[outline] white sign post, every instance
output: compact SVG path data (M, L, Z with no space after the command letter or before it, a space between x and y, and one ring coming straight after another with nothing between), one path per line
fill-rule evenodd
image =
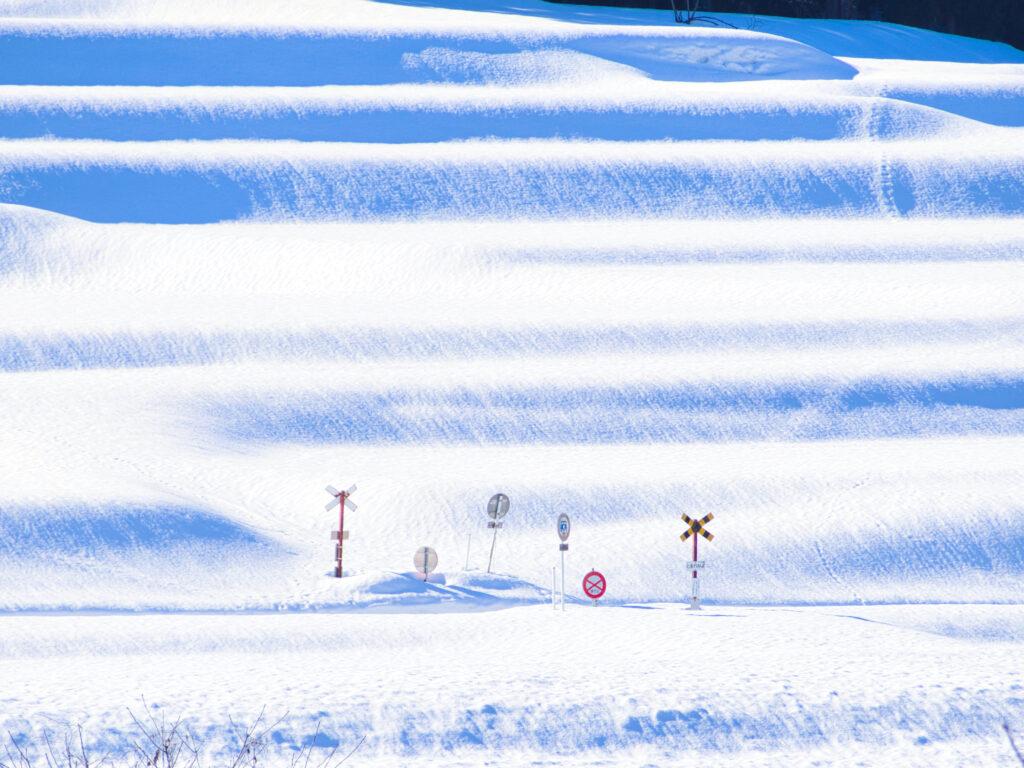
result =
M488 528L493 529L492 544L489 557L487 572L491 573L492 564L497 530L503 526L501 519L506 515L509 509L510 503L509 497L502 493L497 493L490 498L487 507L487 514L491 519L488 523Z
M681 541L686 542L688 538L693 537L692 550L693 556L687 563L687 570L692 571L692 592L689 610L701 610L698 572L705 568L705 561L698 559L698 536L703 536L709 543L715 536L703 527L715 517L710 513L698 521L685 514L681 515L688 528L680 537Z
M565 553L568 549L568 540L571 529L571 522L569 516L562 512L557 519L557 527L558 535L561 541L559 548L561 560L561 608L564 612L565 606Z
M436 569L438 562L438 558L435 550L430 547L425 546L418 548L414 556L414 565L417 571L423 575L423 580L427 581L429 574Z
M349 531L344 530L344 515L346 508L353 511L358 508L350 498L356 490L355 484L345 491L339 491L329 484L325 489L333 498L325 507L326 512L332 510L335 506L339 506L339 525L338 530L332 532L332 539L337 541L335 548L336 570L334 575L338 578L343 577L343 542L349 539Z

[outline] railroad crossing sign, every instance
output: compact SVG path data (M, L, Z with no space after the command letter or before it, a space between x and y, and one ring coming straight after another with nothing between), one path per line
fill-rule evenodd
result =
M698 521L691 518L687 515L683 514L681 519L689 526L688 530L681 534L680 539L685 542L691 535L700 534L709 541L713 540L714 536L703 527L714 518L714 514L710 513ZM694 560L697 559L695 555Z
M501 520L509 511L510 503L509 497L503 493L497 493L492 496L487 505L487 514L491 519L488 523L488 528L493 529L492 544L489 556L487 573L491 572L497 529L503 527Z
M430 572L435 570L438 563L438 558L434 549L425 546L418 548L414 556L414 565L417 571L422 574L425 582Z
M607 583L603 574L595 570L592 570L585 575L583 582L583 590L585 594L595 602L605 594Z
M356 485L352 485L347 491L339 491L329 484L325 490L334 497L325 507L325 511L330 511L335 506L340 504L343 498L346 507L352 511L356 511L357 507L351 500L350 497L357 489Z
M333 498L325 507L326 512L332 510L335 506L339 506L339 524L338 529L332 532L332 540L336 540L335 551L336 568L335 575L339 579L343 574L343 542L349 539L349 531L344 530L344 513L346 508L354 512L358 507L351 501L350 497L356 490L355 484L345 491L339 491L329 484L325 489Z
M713 513L709 513L699 520L692 519L684 513L681 518L689 527L680 537L681 541L686 542L692 535L693 539L692 559L687 564L687 569L692 571L692 584L691 601L689 609L694 610L700 610L700 597L698 571L704 569L706 563L698 559L698 534L711 542L715 536L703 527L714 518Z

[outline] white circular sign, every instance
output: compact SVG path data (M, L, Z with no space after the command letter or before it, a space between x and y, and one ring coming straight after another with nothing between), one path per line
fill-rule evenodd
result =
M509 497L502 493L496 493L489 501L487 507L487 513L492 519L497 520L503 518L508 512L510 504Z
M562 512L558 517L557 524L557 528L559 537L562 542L566 542L569 538L571 527L570 519L568 515Z
M423 546L417 549L414 558L414 564L417 571L421 573L428 574L432 572L436 569L438 562L438 558L436 552L430 547Z

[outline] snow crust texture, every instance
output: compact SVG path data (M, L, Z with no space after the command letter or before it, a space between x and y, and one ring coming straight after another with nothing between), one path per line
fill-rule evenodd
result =
M337 653L365 654L359 701L330 705L342 733L371 733L366 760L476 764L473 749L532 765L538 755L670 765L673 751L710 748L706 762L759 765L745 744L792 762L835 759L835 733L869 765L957 764L980 751L998 765L991 729L1020 713L1017 608L964 606L961 623L930 607L862 606L877 603L1019 603L1024 575L1024 53L1003 46L885 24L731 18L739 30L673 27L668 13L521 2L302 2L10 0L0 4L0 569L0 611L73 614L101 727L122 728L125 689L105 664L128 652L135 672L171 657L206 683L172 685L160 695L182 703L281 649L281 676L232 689L247 706L274 689L314 712L321 681L308 678ZM776 643L715 696L684 698L680 665L661 683L627 660L633 630L665 665L683 627L677 608L622 608L688 597L681 516L713 513L704 596ZM603 692L539 659L546 637L567 643L600 632L589 617L554 630L540 618L558 553L554 519L563 511L573 518L567 579L575 611L582 575L595 566L607 574L616 651ZM66 670L47 616L6 615L1 640L0 725L34 695L41 713L82 714L88 701L61 701ZM414 659L471 656L480 626L495 634L495 674L428 672L466 703L421 708ZM875 690L859 679L873 636L892 652L920 643L922 683L908 672ZM325 484L358 484L343 579L331 578L335 513L324 513ZM818 632L809 664L837 665L833 688L786 666L783 645ZM140 640L123 616L81 617L79 611L167 613L164 640ZM500 490L513 500L487 576L486 499ZM435 547L441 567L427 583L408 572L419 546ZM368 679L393 662L408 676L385 697ZM958 676L982 640L995 650L974 681ZM748 631L701 629L700 643L742 643ZM281 744L302 744L311 724L288 721ZM232 703L223 699L204 712L221 724ZM576 691L556 707L551 678ZM579 730L544 730L570 712ZM757 663L792 671L764 681ZM322 630L332 639L318 651L308 638ZM259 629L239 638L232 617ZM495 680L519 680L499 698Z

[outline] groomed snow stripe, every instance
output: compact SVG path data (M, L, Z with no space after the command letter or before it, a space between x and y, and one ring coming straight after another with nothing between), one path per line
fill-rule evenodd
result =
M1024 145L1002 141L978 141L967 150L941 142L892 143L884 148L890 183L880 186L877 179L882 156L876 145L856 142L784 143L718 142L701 146L680 142L475 142L422 145L372 145L289 142L140 142L0 141L0 202L29 205L96 221L195 223L245 218L374 220L403 218L676 216L693 217L830 215L844 217L896 213L932 216L1021 215L1024 211Z

